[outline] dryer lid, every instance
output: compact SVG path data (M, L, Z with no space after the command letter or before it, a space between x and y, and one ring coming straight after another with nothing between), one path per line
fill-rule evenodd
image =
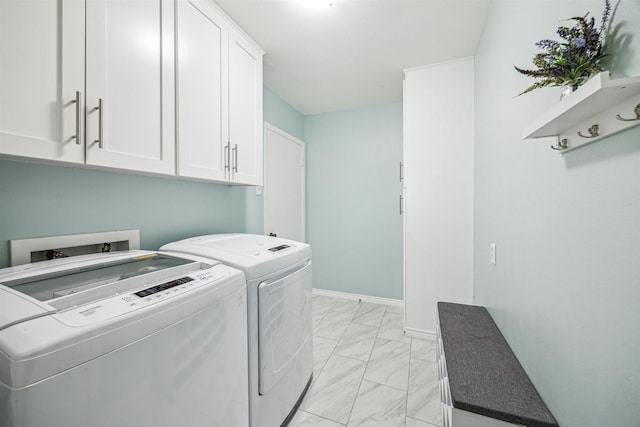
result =
M163 251L175 252L196 255L223 262L225 264L243 271L248 281L258 279L290 269L294 265L311 258L311 249L308 244L280 238L262 235L244 234L220 234L199 236L167 244L159 249Z

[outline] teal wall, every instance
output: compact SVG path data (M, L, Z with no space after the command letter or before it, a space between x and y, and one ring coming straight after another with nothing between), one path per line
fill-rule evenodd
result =
M532 57L537 51L533 43L544 38L555 38L556 26L567 24L561 20L590 11L599 19L605 1L565 1L559 2L494 0L476 59L476 105L474 283L475 303L487 306L512 348L562 427L640 426L640 269L640 126L568 153L562 156L550 149L551 139L522 141L522 128L559 101L560 88L543 88L519 97L515 96L533 81L516 73L512 65L530 66ZM613 77L640 76L640 1L622 0L618 4L615 24L619 25L610 61ZM497 243L497 266L489 263L489 244Z
M266 87L264 93L265 121L306 142L306 213L306 234L314 255L314 287L323 289L385 298L402 299L402 219L398 213L401 185L398 180L398 170L402 155L402 105L398 103L311 116L303 116ZM263 231L263 201L250 187L247 191L247 205L253 207L248 215L249 229Z
M0 160L0 267L9 266L9 240L16 239L128 229L140 229L141 249L157 250L164 243L200 234L223 232L241 232L245 230L244 188L174 179L144 176L76 168Z
M269 123L303 141L305 140L304 125L305 116L296 110L285 101L265 86L263 93L264 105L264 121Z
M314 255L314 287L330 290L385 298L402 299L402 218L399 214L399 197L401 193L399 178L399 163L402 158L402 103L384 105L305 117L305 129L307 164L307 241L311 244Z

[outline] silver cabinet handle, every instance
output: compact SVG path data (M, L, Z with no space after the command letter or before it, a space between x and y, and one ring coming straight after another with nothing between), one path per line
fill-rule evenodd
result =
M225 163L224 166L225 170L229 170L230 168L230 143L229 141L225 147L225 150L224 159Z
M98 119L98 139L95 140L94 143L98 143L98 146L101 150L103 147L103 102L102 98L99 98L98 106L94 108L94 110L98 110L99 114Z
M402 182L403 182L404 179L403 162L400 162L399 165L399 181Z
M76 144L81 145L80 130L80 124L81 116L80 118L81 110L81 95L79 91L76 91L75 99L70 102L77 104L76 105L76 114L75 118L76 122L75 129L75 134L70 138L76 140Z
M234 157L233 155L234 160L234 164L233 169L234 172L238 172L238 148L237 144L235 144L233 149L232 150L234 153Z
M403 207L403 197L404 196L400 195L399 200L399 214L402 215L403 215L404 212Z

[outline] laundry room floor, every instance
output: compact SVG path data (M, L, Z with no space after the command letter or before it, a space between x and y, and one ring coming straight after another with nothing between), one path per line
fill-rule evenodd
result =
M314 380L298 410L288 427L357 427L433 427L442 425L438 384L435 342L406 337L403 332L402 308L324 296L313 295Z

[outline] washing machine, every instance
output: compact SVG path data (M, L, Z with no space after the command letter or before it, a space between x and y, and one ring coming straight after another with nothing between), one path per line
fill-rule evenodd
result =
M246 300L246 283L242 272L214 261L192 256L140 251L88 255L29 264L0 270L0 425L4 427L156 427L160 426L219 427L244 427L248 426Z
M217 234L197 237L167 244L161 250L192 254L214 259L244 272L247 282L248 307L249 393L250 427L279 427L287 424L295 412L311 382L313 367L312 326L312 264L310 245L275 237L246 234Z

